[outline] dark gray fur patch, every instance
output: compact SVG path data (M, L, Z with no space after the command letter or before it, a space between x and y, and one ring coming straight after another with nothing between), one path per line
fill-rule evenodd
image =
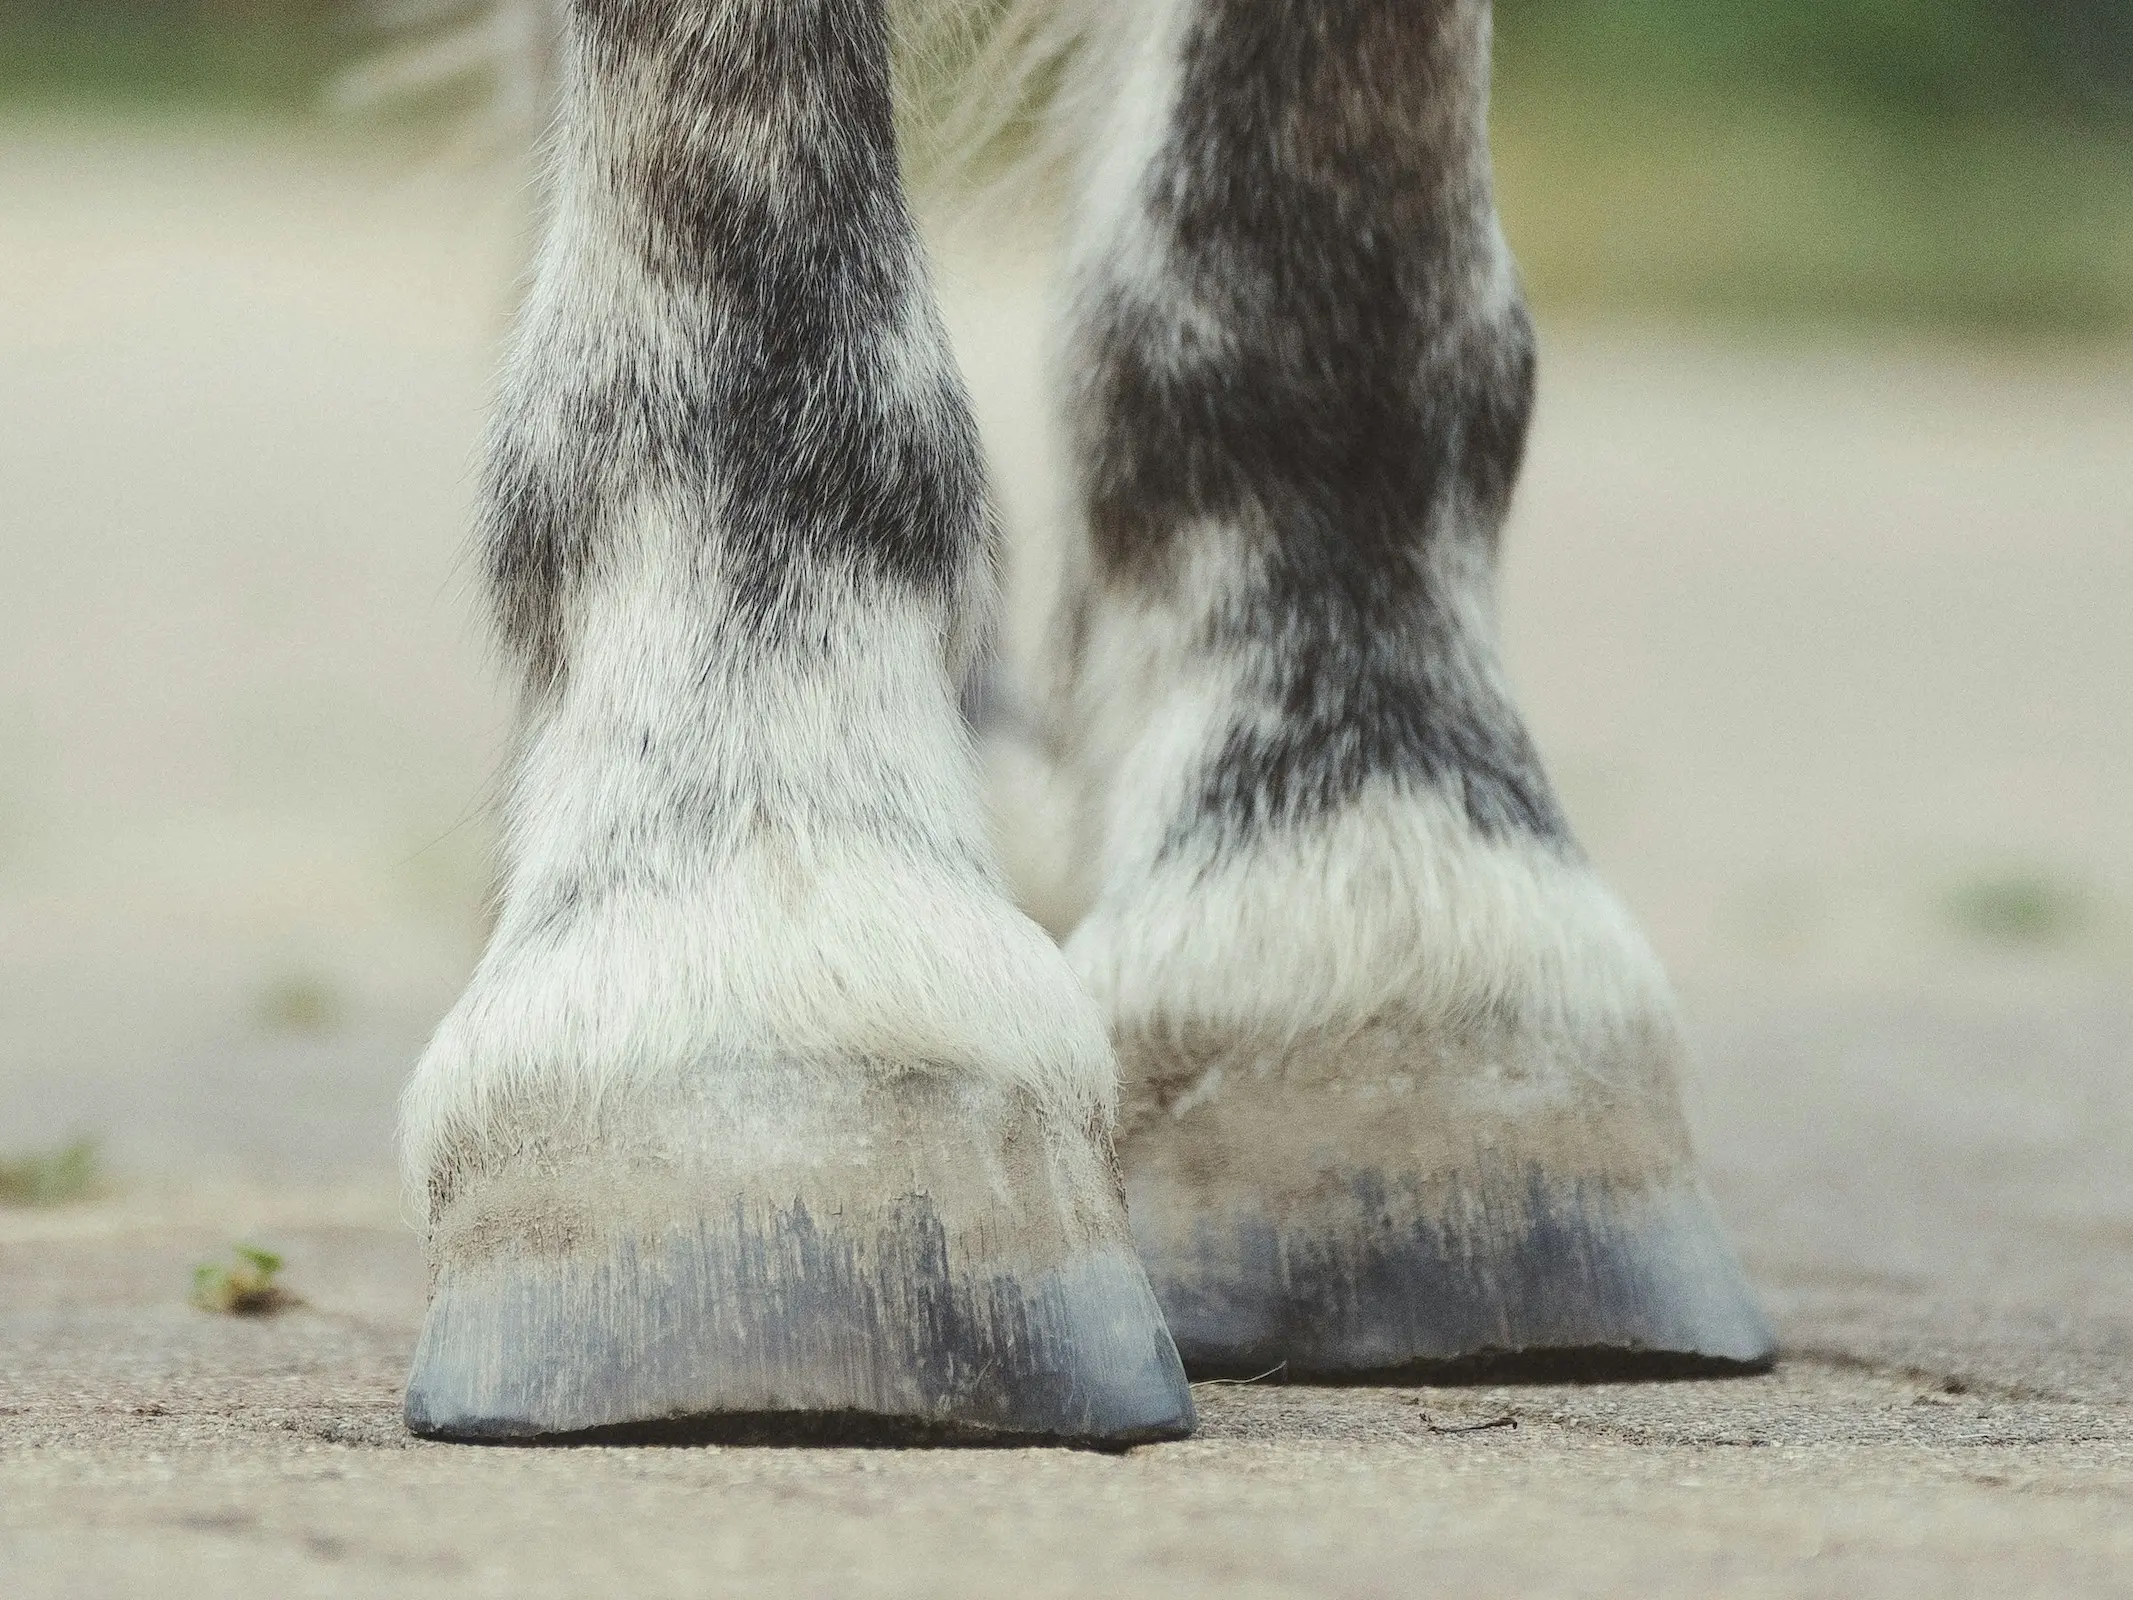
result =
M1179 821L1179 842L1215 827L1230 839L1335 809L1380 775L1433 782L1460 798L1478 831L1567 842L1567 826L1521 721L1487 670L1487 643L1462 639L1456 596L1440 591L1430 556L1447 541L1478 541L1490 559L1523 456L1534 387L1534 339L1522 304L1494 317L1474 303L1475 269L1494 247L1493 201L1486 164L1486 0L1206 0L1186 43L1181 101L1146 194L1190 320L1114 284L1082 325L1075 410L1099 583L1163 587L1175 577L1180 532L1211 520L1238 529L1248 592L1213 622L1204 645L1249 663L1249 702L1201 784L1197 814Z
M632 293L613 296L614 323L573 344L590 358L532 355L534 380L506 399L491 449L486 489L489 572L507 636L542 681L562 670L567 597L596 570L606 522L630 496L653 486L675 499L718 551L741 625L773 644L807 644L807 585L832 567L950 597L993 537L977 434L961 384L946 367L939 382L915 392L892 368L915 285L915 232L900 188L882 0L575 0L570 10L582 78L565 93L567 135L591 143L601 177L663 311L655 327L631 325ZM775 194L735 170L726 135L735 127L766 134L776 158Z

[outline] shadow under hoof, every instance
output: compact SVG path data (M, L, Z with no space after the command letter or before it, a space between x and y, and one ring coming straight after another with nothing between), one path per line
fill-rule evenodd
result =
M1776 1367L1776 1354L1748 1360L1639 1349L1594 1347L1590 1348L1480 1352L1450 1359L1417 1361L1406 1366L1369 1371L1344 1370L1320 1371L1283 1365L1272 1374L1234 1369L1224 1363L1186 1363L1192 1381L1253 1381L1333 1387L1470 1387L1540 1385L1594 1385L1749 1378L1768 1374Z
M943 1421L878 1416L861 1413L763 1413L674 1418L527 1437L428 1434L439 1442L503 1448L544 1449L601 1448L696 1449L708 1448L889 1450L1070 1448L1108 1454L1122 1453L1140 1445L1173 1441L1187 1435L1174 1424L1093 1439L1074 1435L1013 1433Z

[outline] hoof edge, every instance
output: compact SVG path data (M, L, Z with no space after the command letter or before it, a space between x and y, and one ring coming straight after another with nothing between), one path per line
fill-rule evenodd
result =
M1188 1372L1196 1379L1248 1377L1280 1370L1291 1379L1338 1383L1595 1382L1748 1375L1769 1370L1777 1356L1774 1338L1699 1186L1626 1194L1610 1185L1556 1187L1540 1179L1482 1190L1402 1183L1365 1175L1351 1181L1347 1201L1320 1218L1207 1217L1173 1228L1164 1195L1134 1193L1133 1212L1148 1268Z
M412 1432L435 1439L497 1443L1058 1443L1113 1448L1188 1436L1194 1423L1189 1387L1139 1263L1124 1248L1100 1247L1029 1269L967 1263L929 1208L914 1197L865 1230L820 1223L803 1207L733 1215L595 1253L506 1255L491 1264L447 1266L439 1276L409 1387L405 1416Z

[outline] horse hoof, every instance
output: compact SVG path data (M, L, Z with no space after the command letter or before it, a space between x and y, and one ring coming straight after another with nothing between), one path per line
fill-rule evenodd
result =
M1183 1370L1130 1241L1106 1142L1080 1129L1061 1132L1021 1092L914 1073L845 1085L795 1074L757 1104L724 1092L707 1103L521 1143L508 1158L450 1176L431 1233L432 1297L405 1405L409 1428L431 1438L489 1442L1054 1443L1116 1448L1189 1435L1194 1412Z
M1286 1375L1328 1381L1582 1380L1759 1372L1775 1361L1774 1339L1696 1175L1669 1080L1611 1093L1598 1080L1527 1070L1459 1040L1431 1055L1396 1037L1368 1031L1335 1044L1304 1041L1263 1058L1230 1050L1191 1063L1199 1093L1140 1107L1120 1140L1136 1238L1187 1368L1196 1376Z

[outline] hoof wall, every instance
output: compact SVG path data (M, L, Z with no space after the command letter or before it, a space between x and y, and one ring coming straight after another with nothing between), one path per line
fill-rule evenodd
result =
M450 1196L431 1228L432 1298L405 1404L410 1430L431 1438L485 1442L1050 1443L1115 1448L1187 1436L1194 1422L1189 1385L1129 1236L1111 1169L1093 1142L1053 1137L1011 1105L982 1120L966 1105L913 1103L910 1089L842 1120L878 1131L850 1148L890 1154L797 1166L777 1178L700 1159L645 1159L599 1143L469 1180ZM978 1125L981 1139L941 1133Z
M1335 1382L1548 1382L1732 1375L1767 1371L1777 1356L1773 1337L1702 1191L1693 1184L1627 1195L1608 1187L1553 1187L1541 1180L1496 1193L1358 1178L1337 1206L1318 1198L1315 1215L1178 1217L1173 1194L1133 1192L1134 1216L1148 1266L1186 1367L1196 1377L1240 1377L1283 1371L1291 1378Z

